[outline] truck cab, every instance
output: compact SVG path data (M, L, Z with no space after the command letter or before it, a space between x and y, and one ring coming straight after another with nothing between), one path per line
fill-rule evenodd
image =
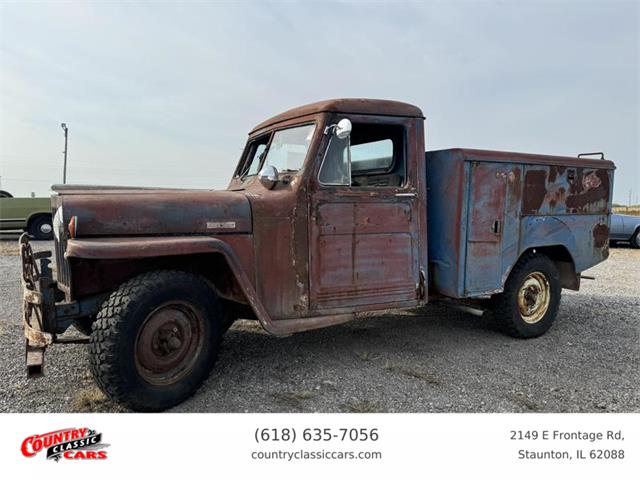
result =
M426 226L426 171L423 140L423 115L418 108L397 102L354 100L339 100L313 104L286 112L258 125L251 133L242 158L229 186L230 190L244 192L250 199L254 221L253 235L256 255L255 275L258 293L270 315L277 320L340 315L340 318L316 320L320 323L350 318L357 311L395 306L414 306L425 301L427 259ZM339 122L349 123L349 130L342 139L337 133Z
M110 398L134 410L164 410L192 395L212 369L223 333L238 318L256 319L268 333L279 336L349 321L360 312L420 306L435 300L482 314L489 310L509 335L526 338L544 334L556 318L562 288L579 289L581 271L607 258L610 208L614 165L606 160L455 149L424 153L424 116L417 106L386 100L338 99L297 107L260 123L252 131L226 191L76 186L54 186L55 279L46 254L34 253L25 235L21 239L25 299L24 322L27 341L27 370L30 375L43 374L44 349L55 342L88 342L91 369L98 385ZM69 338L64 333L72 324L84 335Z

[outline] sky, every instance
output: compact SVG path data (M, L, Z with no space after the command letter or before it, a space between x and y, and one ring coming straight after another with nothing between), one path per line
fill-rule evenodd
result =
M393 99L416 104L426 113L426 149L468 147L575 156L579 152L604 151L617 165L613 201L626 204L632 190L632 204L640 197L639 46L640 2L364 2L72 2L3 2L0 6L0 186L17 196L49 194L49 186L62 180L64 138L60 123L69 125L67 182L225 189L251 128L267 117L295 106L327 98L358 97Z

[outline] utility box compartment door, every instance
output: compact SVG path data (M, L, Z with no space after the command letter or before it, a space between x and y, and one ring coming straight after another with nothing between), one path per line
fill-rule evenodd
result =
M505 208L509 171L507 166L493 163L471 162L470 169L469 182L467 243L465 277L465 294L469 295L475 293L492 289L501 284L502 258L502 246L504 234L505 218Z

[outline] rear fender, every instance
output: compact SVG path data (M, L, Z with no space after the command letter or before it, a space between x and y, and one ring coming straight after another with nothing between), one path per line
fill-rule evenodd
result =
M608 244L609 222L607 215L566 215L561 217L549 216L527 216L522 219L521 230L521 239L520 253L524 252L530 249L548 246L564 246L569 253L574 263L576 272L581 272L604 260L608 257Z

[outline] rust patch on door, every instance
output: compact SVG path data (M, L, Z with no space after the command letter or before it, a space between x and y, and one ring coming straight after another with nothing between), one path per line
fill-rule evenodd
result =
M557 166L553 165L549 167L549 181L550 183L555 182L557 177L563 175L566 169L566 167L562 166Z
M525 182L523 198L523 204L522 209L524 214L530 214L537 213L544 201L547 192L546 185L546 170L528 170L525 175Z
M526 215L533 215L563 213L594 214L607 213L610 190L610 173L605 169L574 168L568 169L554 166L550 166L543 169L538 168L526 171L522 208L522 213Z
M602 213L606 212L609 199L610 189L610 184L609 171L602 169L594 170L585 174L584 170L579 168L577 180L571 186L569 195L566 200L566 205L569 212L574 213Z

